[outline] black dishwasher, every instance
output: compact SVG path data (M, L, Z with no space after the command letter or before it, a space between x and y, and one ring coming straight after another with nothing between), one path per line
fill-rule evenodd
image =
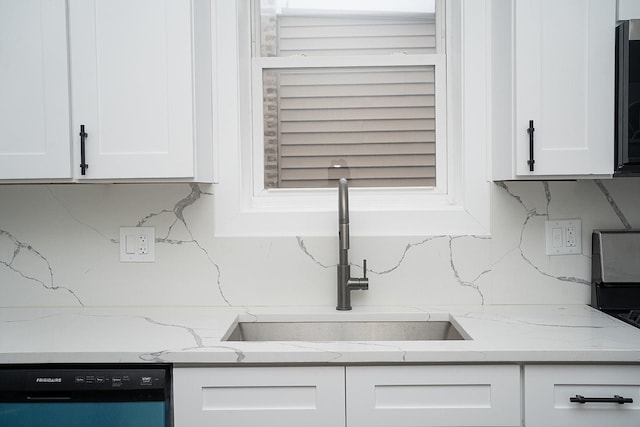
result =
M148 364L140 365L0 365L0 427L134 427L172 427L171 391L171 367L167 365Z

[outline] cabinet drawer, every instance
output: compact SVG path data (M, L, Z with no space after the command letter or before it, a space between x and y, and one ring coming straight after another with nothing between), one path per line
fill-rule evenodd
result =
M521 421L520 370L518 366L435 366L347 367L347 426L352 427L383 427L470 426L519 426Z
M551 365L549 366L526 366L524 383L525 405L525 418L527 427L568 427L577 426L584 427L595 426L636 427L640 426L640 366L571 366ZM612 398L619 396L632 399L633 403L596 402L584 403L570 402L577 395L587 398Z
M176 427L225 426L242 427L344 427L345 418L344 391L344 367L242 367L238 368L174 368L174 414Z

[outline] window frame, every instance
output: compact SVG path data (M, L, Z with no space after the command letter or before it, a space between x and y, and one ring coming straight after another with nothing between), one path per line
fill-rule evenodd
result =
M430 235L434 234L485 235L489 234L489 182L487 178L487 148L489 91L486 31L488 17L485 0L452 0L453 11L446 14L447 28L452 28L453 22L460 22L460 31L451 31L447 38L447 112L446 116L447 152L447 192L425 188L400 188L394 189L350 188L350 201L353 235ZM251 126L253 116L262 124L262 116L256 114L256 104L247 89L251 82L252 52L251 15L248 1L218 0L211 13L216 23L215 58L218 85L217 128L218 177L215 192L215 235L222 236L331 236L336 235L335 214L337 207L337 189L278 189L264 190L255 186L255 182L265 179L259 167L256 172L256 161L263 163L263 151L257 155L252 141L257 133L260 139L259 147L263 146L263 135ZM418 55L399 55L396 60L413 61ZM311 57L291 59L309 64L315 63ZM363 60L350 58L354 64Z

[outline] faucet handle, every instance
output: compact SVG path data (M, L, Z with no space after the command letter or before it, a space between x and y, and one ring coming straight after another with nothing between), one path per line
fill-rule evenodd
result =
M367 277L367 260L365 259L363 259L363 278L366 279Z

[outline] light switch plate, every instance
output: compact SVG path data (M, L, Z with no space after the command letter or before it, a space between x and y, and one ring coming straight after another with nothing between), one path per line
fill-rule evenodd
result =
M580 219L569 219L567 220L559 220L545 221L545 227L546 255L582 254L582 228Z
M155 262L155 231L154 227L120 227L120 262Z

